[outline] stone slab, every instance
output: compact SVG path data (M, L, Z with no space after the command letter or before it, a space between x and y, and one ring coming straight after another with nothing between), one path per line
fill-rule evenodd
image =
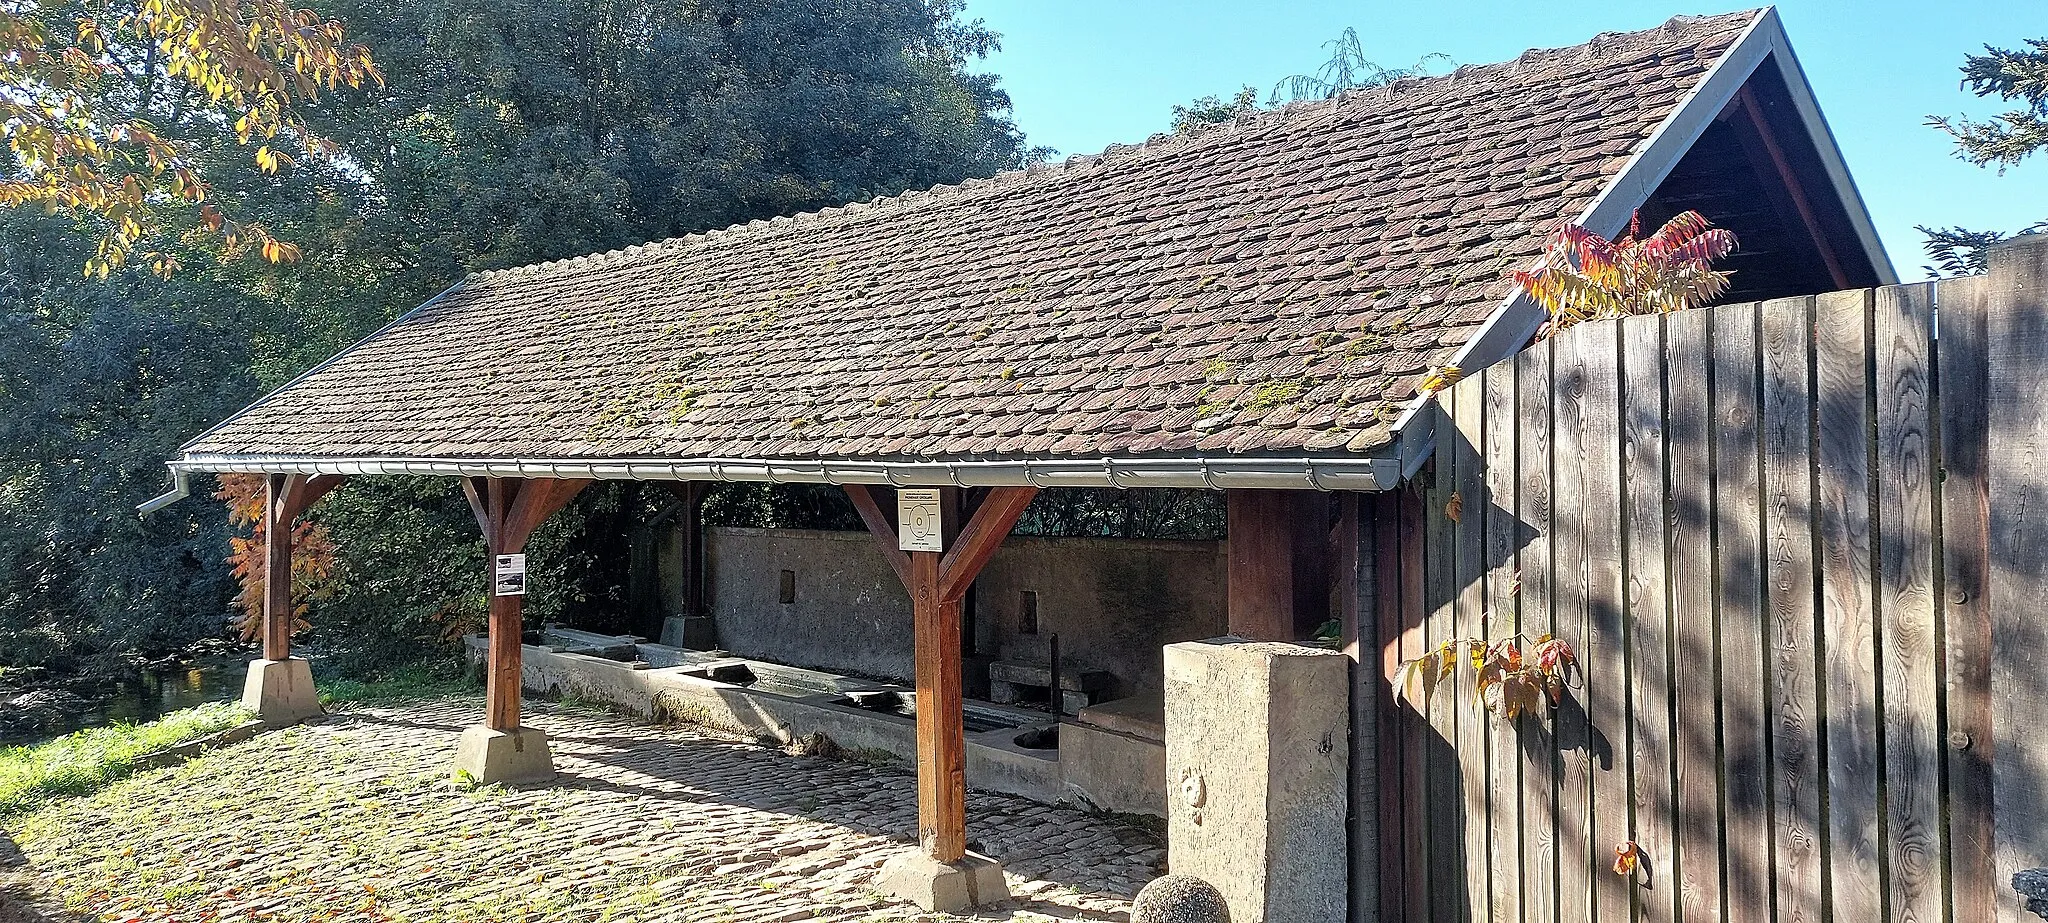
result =
M257 660L249 664L241 704L269 726L278 727L293 725L323 714L308 662L300 658L290 658L281 661Z
M546 781L555 775L551 752L544 733L536 728L524 728L514 731L501 731L482 726L473 726L465 729L458 744L454 770L479 784Z
M1156 693L1129 697L1093 705L1081 710L1078 715L1081 722L1116 732L1157 742L1164 742L1164 704L1162 695Z
M1009 894L1000 863L972 852L952 863L939 862L918 849L891 856L878 870L872 886L881 893L910 902L929 912L954 913L990 906L1008 900Z

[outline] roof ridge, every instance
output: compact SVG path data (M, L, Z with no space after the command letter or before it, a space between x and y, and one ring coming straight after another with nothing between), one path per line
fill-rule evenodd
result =
M1271 130L1301 119L1390 100L1410 93L1454 87L1460 83L1501 69L1514 74L1527 68L1608 53L1639 40L1675 34L1688 27L1712 21L1754 18L1766 8L1754 8L1719 14L1679 14L1652 28L1625 32L1607 31L1575 45L1528 49L1511 60L1463 65L1446 74L1405 76L1381 85L1345 89L1328 98L1291 101L1274 108L1243 113L1229 120L1199 125L1184 133L1158 132L1138 143L1109 143L1100 153L1076 153L1058 161L1040 161L993 174L835 205L762 218L604 251L473 273L477 283L537 276L559 271L595 270L660 256L679 247L746 239L774 228L791 227L846 215L919 205L950 197L956 192L1009 185L1050 175L1123 162L1148 154L1177 150L1255 130Z

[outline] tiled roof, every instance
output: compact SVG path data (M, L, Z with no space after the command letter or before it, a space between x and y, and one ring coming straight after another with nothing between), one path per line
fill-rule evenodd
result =
M359 458L980 459L1378 453L1392 441L1392 425L1422 372L1447 360L1508 294L1502 271L1532 258L1551 223L1580 214L1758 13L1675 19L1665 26L1278 110L1198 132L978 181L571 260L479 275L187 446L189 454Z

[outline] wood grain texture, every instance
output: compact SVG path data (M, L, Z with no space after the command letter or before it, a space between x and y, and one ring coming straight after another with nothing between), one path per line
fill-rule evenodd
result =
M2048 593L2048 473L2048 406L2035 383L2048 363L2048 252L2047 241L2033 236L1992 251L1990 277L1995 281L1986 308L1989 373L1989 531L1991 544L1988 603L1995 642L1991 676L1992 720L1997 735L1994 766L1995 882L2002 885L2018 870L2048 866L2048 710L2041 707L2041 680L2048 672L2048 641L2041 616L2041 602ZM2017 923L2028 918L2014 900L2000 901L1998 923Z
M1377 719L1378 841L1380 920L1388 923L1409 918L1406 900L1411 851L1404 836L1403 805L1416 796L1407 776L1406 736L1403 732L1410 711L1393 699L1392 680L1404 659L1402 609L1403 545L1401 491L1368 495L1365 505L1370 514L1373 536L1376 642L1381 656L1375 681L1380 712Z
M280 661L289 658L293 616L292 589L292 572L294 516L289 515L291 494L302 487L304 476L273 473L265 476L264 592L260 627L262 655L265 660Z
M1431 831L1426 821L1427 798L1435 793L1426 776L1432 765L1427 753L1435 733L1426 716L1410 708L1402 712L1404 775L1410 782L1410 796L1404 800L1402 825L1407 868L1405 902L1410 911L1409 920L1428 921L1435 917L1430 867ZM1400 490L1401 550L1401 647L1403 659L1412 660L1428 653L1427 557L1429 550L1426 512L1427 493L1412 487Z
M940 559L937 592L942 600L960 600L986 565L994 555L1037 493L1037 487L995 487L975 508Z
M917 693L916 723L918 760L919 844L926 854L941 863L961 859L966 849L965 818L966 786L960 641L961 615L959 598L947 599L939 594L940 552L911 552L915 677Z
M1670 923L1678 918L1674 834L1675 810L1671 707L1670 622L1666 575L1667 556L1662 317L1642 316L1621 320L1623 366L1622 481L1626 495L1623 526L1630 654L1633 835L1644 857L1636 879L1638 918L1646 923Z
M1485 371L1484 423L1487 434L1485 484L1486 501L1485 551L1489 567L1486 578L1487 627L1489 640L1510 637L1519 632L1518 558L1523 531L1517 498L1518 402L1516 362L1498 363ZM1496 717L1488 720L1488 776L1491 805L1489 816L1490 919L1502 923L1522 923L1522 839L1521 816L1524 805L1521 752L1514 723Z
M1766 666L1770 674L1771 812L1776 919L1782 923L1816 923L1824 918L1821 865L1819 660L1815 601L1811 359L1812 298L1767 301L1761 308L1762 391L1761 418L1764 506Z
M1583 374L1580 517L1586 576L1585 631L1578 648L1584 667L1583 695L1588 715L1587 732L1581 744L1592 779L1588 814L1594 919L1606 923L1629 923L1634 913L1630 882L1611 871L1616 846L1630 840L1630 799L1628 774L1629 666L1622 577L1621 393L1620 324L1614 320L1585 324L1571 334L1580 341L1578 355Z
M1872 395L1869 388L1869 290L1818 295L1815 311L1816 514L1823 694L1827 704L1825 727L1829 895L1832 920L1881 920L1884 888L1879 841L1879 780L1882 770L1877 704L1877 636L1871 609L1874 589L1871 510Z
M1586 463L1588 354L1594 345L1583 335L1570 334L1552 338L1554 363L1552 439L1555 488L1552 596L1555 634L1577 649L1585 647L1591 630L1588 603L1587 495L1592 474ZM1593 754L1585 688L1568 690L1563 703L1552 716L1559 762L1556 821L1558 849L1558 904L1560 920L1592 920L1594 876L1592 828Z
M1995 745L1990 704L1990 667L1994 655L1991 613L1987 605L1987 566L1990 548L1988 486L1989 369L1986 324L1990 286L1985 276L1947 280L1935 287L1940 329L1937 354L1940 475L1938 481L1943 557L1940 599L1946 664L1948 809L1950 920L1991 921L2007 887L1994 874L1992 763Z
M1462 778L1457 748L1457 721L1463 706L1454 682L1446 680L1428 702L1427 717L1432 732L1426 739L1424 780L1430 807L1424 814L1429 855L1429 886L1434 920L1454 921L1465 917L1469 901ZM1457 451L1439 451L1433 456L1435 468L1424 511L1428 541L1425 564L1425 592L1428 615L1425 624L1425 640L1429 650L1439 650L1459 637L1456 616L1456 536L1446 512L1455 489ZM1450 400L1436 403L1436 433L1455 433L1456 422L1450 405L1456 394L1445 393Z
M1226 491L1228 575L1228 628L1232 635L1255 640L1280 641L1296 639L1295 610L1295 503L1291 491L1242 489Z
M1379 744L1380 694L1380 651L1377 641L1376 573L1373 546L1375 532L1369 495L1348 492L1337 495L1337 522L1332 531L1333 561L1338 580L1335 589L1343 653L1350 659L1348 691L1350 724L1347 820L1350 883L1348 911L1352 920L1374 920L1379 912L1380 852L1379 778L1382 773Z
M1455 596L1454 601L1455 637L1483 640L1489 637L1486 619L1485 527L1488 516L1484 465L1485 377L1477 376L1458 384L1451 408L1455 424L1453 486L1460 513L1450 525L1453 535ZM1467 919L1484 921L1491 914L1491 882L1489 800L1488 714L1477 706L1476 673L1468 667L1459 669L1455 714L1463 825L1462 835Z
M1518 618L1523 632L1533 636L1553 632L1555 625L1552 609L1552 549L1556 545L1552 464L1555 456L1552 439L1553 387L1553 340L1544 340L1517 356L1517 365L1520 444L1517 459L1519 513L1529 536L1520 556L1521 602ZM1541 715L1520 717L1517 728L1527 800L1523 807L1523 859L1524 920L1543 923L1558 919L1557 766L1555 742Z
M1762 605L1763 563L1758 422L1757 305L1730 305L1712 309L1714 421L1715 552L1719 595L1719 654L1727 904L1724 918L1733 923L1768 920L1772 890L1769 814L1768 715L1764 668Z
M1708 370L1708 310L1675 313L1666 317L1666 377L1670 401L1667 427L1672 526L1668 574L1675 623L1673 660L1682 666L1673 675L1673 692L1678 711L1673 743L1678 786L1677 869L1681 914L1688 921L1721 919L1722 874L1719 827L1721 807L1715 735L1717 717L1714 663L1716 639L1712 533L1713 501L1710 447L1716 436L1711 409Z
M1877 600L1883 655L1880 677L1883 703L1888 914L1903 923L1942 920L1947 912L1940 867L1943 850L1939 778L1942 755L1938 731L1943 704L1934 591L1934 505L1929 358L1931 338L1931 286L1917 285L1878 289L1874 311L1873 361L1876 375L1879 592Z

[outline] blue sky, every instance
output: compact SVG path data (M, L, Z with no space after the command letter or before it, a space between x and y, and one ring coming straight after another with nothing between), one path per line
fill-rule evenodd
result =
M1453 64L1432 69L1510 59L1528 48L1579 44L1597 33L1654 27L1673 14L1722 12L1743 6L1703 6L1668 0L1622 3L1439 0L1432 2L1369 0L1251 3L1220 0L969 0L969 13L1003 34L1003 49L987 63L1015 99L1017 120L1033 144L1050 145L1063 155L1099 151L1110 143L1133 143L1167 127L1171 106L1210 93L1229 95L1248 82L1266 92L1283 76L1313 71L1328 56L1321 45L1349 26L1357 28L1370 58L1385 66L1407 66L1430 52L1450 55ZM1923 277L1918 224L2014 229L2048 217L2048 159L2038 155L2003 175L1952 158L1947 136L1921 124L1928 113L1989 115L2001 109L1957 88L1963 56L1987 43L2010 47L2029 37L2048 36L2048 4L2038 0L1942 2L1887 0L1788 0L1778 7L1799 58L1895 264L1907 280Z

